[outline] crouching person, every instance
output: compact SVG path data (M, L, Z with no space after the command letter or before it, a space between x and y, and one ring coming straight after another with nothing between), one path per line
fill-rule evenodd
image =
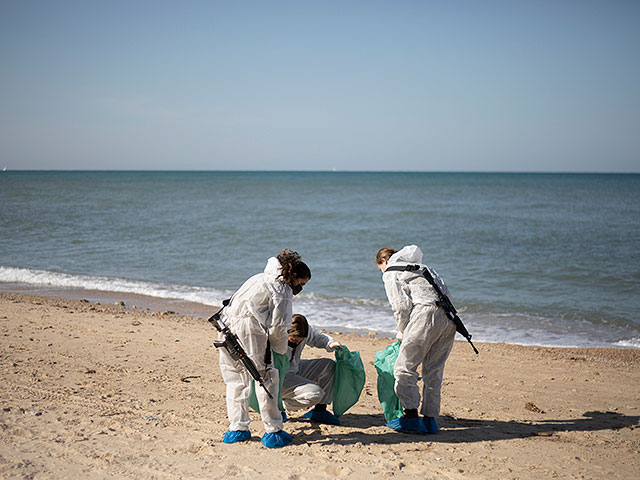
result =
M292 319L292 325L288 332L288 347L287 354L290 360L290 369L284 379L282 390L282 399L284 408L288 411L311 408L304 416L314 422L335 425L340 425L339 419L327 410L327 405L332 402L335 371L335 360L328 358L301 360L302 351L306 345L318 348L323 348L329 352L342 348L341 344L319 330L309 325L307 320L303 315L295 314ZM283 411L283 418L287 417Z

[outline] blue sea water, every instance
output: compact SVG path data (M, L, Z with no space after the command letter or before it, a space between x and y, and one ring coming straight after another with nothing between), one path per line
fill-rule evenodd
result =
M290 172L86 172L0 171L0 289L18 283L39 288L65 287L145 294L217 305L247 278L263 269L267 258L287 247L299 252L312 270L312 278L302 294L294 300L294 310L304 314L317 326L392 332L395 326L374 259L378 248L418 244L424 252L424 262L436 269L447 282L457 307L474 340L543 345L640 347L640 175L586 174Z

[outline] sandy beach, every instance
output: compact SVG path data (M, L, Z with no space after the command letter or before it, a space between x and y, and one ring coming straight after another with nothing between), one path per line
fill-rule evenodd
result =
M284 426L294 437L293 445L275 451L263 447L259 441L264 429L257 414L252 414L252 441L226 446L221 439L227 428L224 388L212 339L215 330L202 318L92 301L5 293L0 294L1 372L0 477L8 479L92 479L121 478L152 479L271 478L296 479L363 478L444 479L468 478L493 479L564 478L579 479L633 479L640 473L640 350L525 347L502 344L477 344L481 355L475 356L466 342L457 341L445 370L440 434L427 436L402 435L387 428L377 399L374 354L392 341L387 338L331 332L339 341L362 354L368 379L359 402L341 418L342 426L317 426L294 413ZM322 350L306 348L305 358L330 355Z

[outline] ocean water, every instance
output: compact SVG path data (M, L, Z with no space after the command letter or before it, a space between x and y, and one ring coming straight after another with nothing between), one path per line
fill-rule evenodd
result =
M0 171L0 290L18 284L40 290L60 287L134 293L217 305L252 275L263 270L267 258L287 247L299 252L312 271L312 280L294 302L294 311L305 314L313 324L329 328L362 329L391 334L395 325L374 260L378 248L418 244L424 252L424 262L436 269L449 285L453 300L474 340L535 345L572 346L640 347L640 175L576 174L279 172L82 172Z

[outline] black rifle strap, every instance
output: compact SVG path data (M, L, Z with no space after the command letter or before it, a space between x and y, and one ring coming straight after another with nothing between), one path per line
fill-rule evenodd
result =
M214 317L218 319L219 319L221 313L226 306L228 306L231 300L231 298L230 298L222 301L222 307L212 316Z
M419 270L422 270L422 275L429 283L435 291L438 298L436 305L444 308L445 311L450 310L452 311L446 313L457 314L455 309L449 299L448 304L442 300L446 299L446 296L439 286L435 282L435 280L429 271L427 267L423 267L420 265L410 264L405 266L397 265L393 265L386 268L384 274L388 271L398 271L403 272L405 271L418 273ZM447 306L451 307L448 310Z
M403 265L405 266L396 265L388 266L385 270L384 274L388 271L401 271L416 272L422 268L424 268L419 265L412 264L408 265ZM431 286L435 289L436 293L441 292L441 289L435 284L435 280L432 277L430 273L425 275L428 271L425 266L422 276L429 282Z
M405 265L403 266L399 265L395 265L389 266L385 269L385 273L388 271L416 271L420 269L421 267L420 265L412 264L408 264L410 265Z
M268 338L267 340L267 344L266 348L264 361L266 366L268 367L271 364L272 360L272 356L270 344L270 340Z

